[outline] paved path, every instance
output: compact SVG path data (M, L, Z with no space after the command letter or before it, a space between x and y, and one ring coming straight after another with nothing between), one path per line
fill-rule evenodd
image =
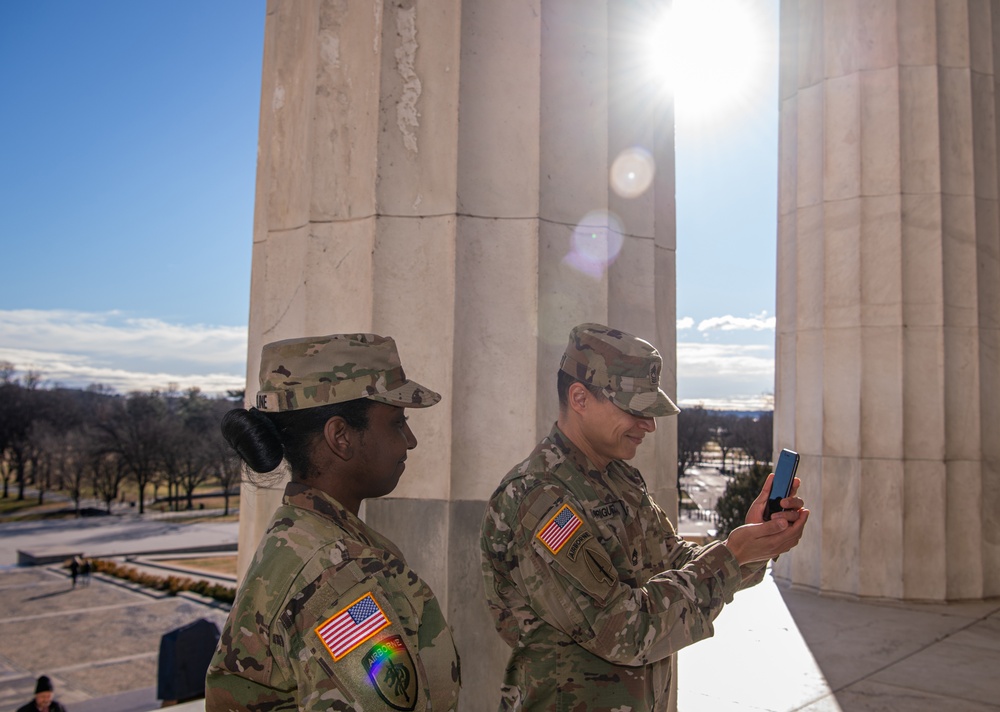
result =
M60 566L0 569L0 709L14 710L32 697L36 676L47 673L53 680L58 698L74 712L84 712L83 701L140 692L135 709L152 709L159 706L156 697L159 644L164 633L205 618L221 628L228 612L225 607L194 596L181 595L174 597L128 585L100 575L92 575L89 585L73 588L66 572ZM126 710L130 705L103 703L98 708Z
M12 710L30 700L37 675L48 674L54 681L57 697L73 712L125 712L156 709L161 705L156 696L159 645L163 634L201 619L208 619L221 628L228 613L227 607L197 596L182 594L175 598L97 574L91 576L90 585L73 588L67 571L60 566L16 567L17 550L62 552L104 557L181 549L206 545L233 546L237 540L238 526L236 522L184 524L174 521L141 519L137 517L98 518L8 523L0 524L0 710Z
M17 551L63 554L79 553L88 557L123 556L204 546L234 547L238 540L238 525L237 521L188 523L179 518L158 518L130 516L121 516L17 522L0 524L0 567L18 564Z
M1000 712L1000 599L967 603L921 604L833 598L777 586L769 575L761 585L737 594L734 603L723 610L716 622L716 636L684 649L679 654L679 712Z

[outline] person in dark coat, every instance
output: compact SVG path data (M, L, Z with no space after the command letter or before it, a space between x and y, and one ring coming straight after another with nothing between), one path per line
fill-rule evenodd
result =
M66 708L60 703L54 699L54 691L52 683L49 677L43 675L38 678L36 684L34 699L18 709L17 712L66 712Z

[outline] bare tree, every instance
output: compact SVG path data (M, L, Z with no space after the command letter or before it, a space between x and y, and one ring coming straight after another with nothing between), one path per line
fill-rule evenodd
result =
M224 496L224 515L228 515L230 511L230 498L236 485L240 482L242 475L242 460L225 444L225 450L217 449L214 470Z
M227 393L235 400L226 400L220 399L213 402L213 425L206 434L211 455L211 467L222 490L225 504L224 515L228 515L230 511L230 497L235 487L241 481L243 470L242 461L236 453L229 445L221 434L221 421L226 412L242 401L243 391L235 392L231 391Z
M772 459L773 451L773 412L767 411L755 417L748 417L740 418L734 429L735 440L739 448L757 465L769 465Z
M133 392L123 399L114 399L108 403L108 407L97 423L103 438L103 451L118 453L138 489L139 513L144 514L146 488L155 478L162 460L161 443L164 427L163 422L166 411L161 395L157 392L147 393Z
M184 489L189 510L193 508L193 495L195 490L210 479L213 473L212 466L214 461L211 440L219 429L216 413L216 401L204 397L198 388L190 388L179 402L179 413L184 441L187 446L180 461L181 483Z
M13 381L5 381L0 386L0 444L6 460L8 475L4 481L6 497L8 481L11 477L18 490L17 501L23 500L25 487L28 479L30 452L29 430L36 415L31 399L34 393Z
M91 466L95 444L93 434L86 428L82 426L65 432L54 444L57 453L55 458L56 468L59 474L60 489L68 490L73 501L75 513L79 516L84 489L91 479Z
M121 485L127 477L128 471L124 461L118 453L92 450L89 460L88 467L90 475L90 482L95 496L105 504L107 512L111 514L111 505L118 497Z
M195 489L211 477L210 462L210 455L204 432L196 430L193 424L176 421L170 424L169 432L164 439L162 451L165 475L175 488L175 499L179 501L182 488L188 511L193 508L193 497Z
M52 485L52 479L58 468L59 460L62 454L58 436L52 424L40 418L35 418L29 427L27 437L27 458L33 483L36 487L38 505L43 505L45 495Z
M711 415L701 405L689 408L685 408L678 416L678 481L687 468L700 460L703 449L710 437Z
M739 417L734 415L726 414L721 414L713 419L714 421L709 429L710 439L719 449L721 454L721 470L725 475L727 457L730 452L737 447L734 431L734 426Z

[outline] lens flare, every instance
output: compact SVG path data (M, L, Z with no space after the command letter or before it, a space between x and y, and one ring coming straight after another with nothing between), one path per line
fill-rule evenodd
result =
M607 211L599 210L588 213L575 228L571 237L571 246L564 262L580 272L599 279L618 256L623 243L623 232L620 220L614 214Z
M643 194L651 185L655 172L655 163L650 152L640 147L632 147L622 151L613 162L610 171L610 184L615 193L624 198L635 198Z

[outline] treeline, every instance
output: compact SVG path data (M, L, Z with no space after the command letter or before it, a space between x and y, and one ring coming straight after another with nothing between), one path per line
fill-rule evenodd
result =
M228 398L209 398L196 389L140 392L118 395L98 385L82 390L45 386L34 373L15 378L13 364L0 361L0 472L3 484L2 498L25 499L25 487L35 488L39 505L48 491L68 492L79 512L81 499L92 495L104 504L108 512L127 486L136 488L139 514L144 513L146 492L165 486L173 508L182 502L192 510L194 493L199 486L218 484L225 497L225 514L229 514L230 497L241 476L240 461L223 439L218 426L225 411L242 404L242 392L230 392Z
M686 469L701 461L705 450L710 444L714 444L721 454L723 471L727 470L726 461L734 462L739 457L750 461L750 465L767 465L771 464L773 445L773 412L768 411L749 414L710 410L699 406L684 408L678 416L678 480Z

